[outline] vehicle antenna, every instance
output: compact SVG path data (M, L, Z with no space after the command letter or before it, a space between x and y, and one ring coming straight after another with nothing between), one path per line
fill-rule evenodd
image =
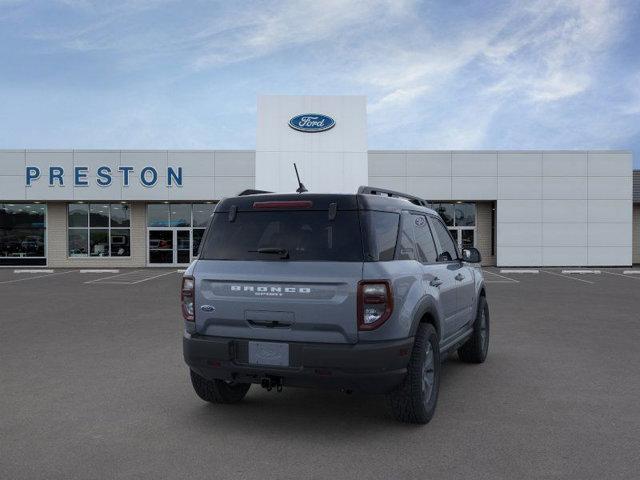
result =
M299 186L296 191L297 193L301 193L308 192L308 191L304 185L300 180L300 178L297 167L296 163L293 163L297 179Z

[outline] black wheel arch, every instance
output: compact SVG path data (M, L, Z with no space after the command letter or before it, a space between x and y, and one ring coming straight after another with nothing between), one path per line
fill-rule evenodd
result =
M413 317L413 322L411 327L410 336L415 336L420 323L430 323L434 328L439 338L441 338L441 320L437 310L435 300L431 297L427 296L422 299L420 303L416 306Z

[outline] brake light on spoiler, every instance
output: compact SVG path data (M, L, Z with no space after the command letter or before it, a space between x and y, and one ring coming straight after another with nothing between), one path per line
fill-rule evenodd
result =
M285 209L306 208L310 208L314 205L312 201L304 200L296 200L292 201L271 201L253 202L253 209L271 209L278 208Z

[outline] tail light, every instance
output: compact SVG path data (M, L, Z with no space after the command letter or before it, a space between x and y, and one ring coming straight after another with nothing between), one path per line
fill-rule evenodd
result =
M390 285L388 281L384 280L374 280L370 281L361 281L358 285L358 330L374 330L384 323L391 315L393 308L393 299Z
M181 295L181 303L182 313L185 320L190 321L194 321L194 278L189 276L185 276L182 280Z

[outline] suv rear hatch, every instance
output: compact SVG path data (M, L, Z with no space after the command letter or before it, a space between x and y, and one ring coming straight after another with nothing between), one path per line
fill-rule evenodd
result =
M334 343L357 343L357 284L362 279L363 259L363 243L355 195L301 195L267 196L260 195L225 199L217 208L203 242L202 251L195 268L195 319L197 332L206 335L264 340Z

